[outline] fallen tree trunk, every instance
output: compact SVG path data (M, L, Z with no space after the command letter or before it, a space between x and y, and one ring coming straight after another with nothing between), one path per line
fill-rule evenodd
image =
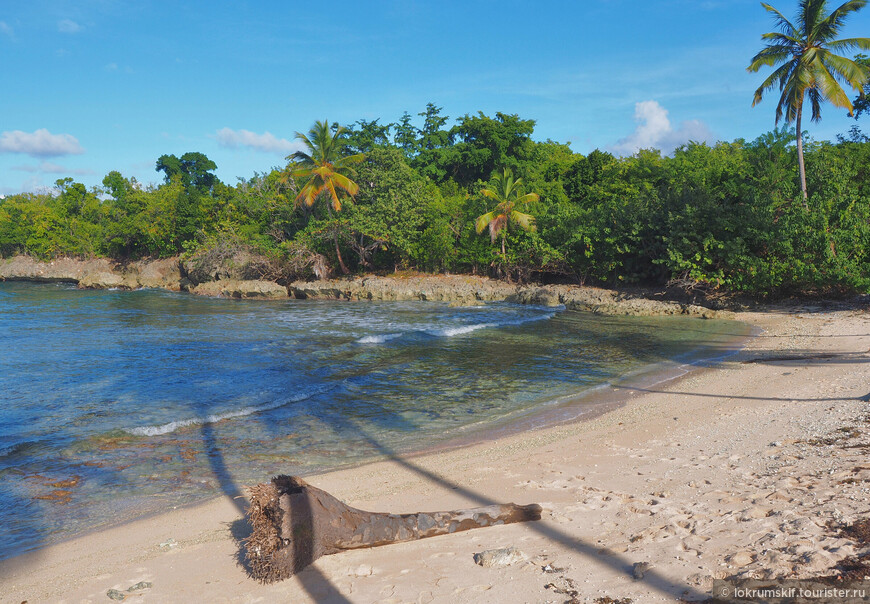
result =
M269 483L250 488L251 504L248 514L254 531L246 541L246 553L252 574L257 579L267 583L288 578L322 556L350 549L365 548L413 540L478 528L540 519L542 508L535 504L523 506L508 504L442 512L407 514L376 513L359 510L346 505L328 493L308 484L299 477L277 476Z

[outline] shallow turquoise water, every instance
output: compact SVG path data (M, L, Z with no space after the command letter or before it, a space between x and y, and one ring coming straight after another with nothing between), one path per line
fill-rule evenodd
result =
M220 494L237 495L242 485L258 483L277 473L303 473L427 447L529 415L564 399L657 363L719 355L747 330L740 323L682 318L611 318L545 308L500 304L455 308L436 303L260 302L202 298L160 291L79 291L70 286L0 282L0 555L0 559L102 526Z

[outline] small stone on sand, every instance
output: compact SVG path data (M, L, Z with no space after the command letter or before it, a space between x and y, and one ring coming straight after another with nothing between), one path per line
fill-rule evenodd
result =
M646 572L650 569L651 565L646 562L638 562L633 565L632 571L632 575L635 580L642 580L644 577Z
M517 548L511 546L506 548L488 550L474 554L474 559L475 563L483 567L496 568L502 568L520 562L528 561L528 556Z
M755 557L752 553L743 551L745 552L739 552L732 555L726 560L734 566L739 567L743 567L748 565L753 562Z

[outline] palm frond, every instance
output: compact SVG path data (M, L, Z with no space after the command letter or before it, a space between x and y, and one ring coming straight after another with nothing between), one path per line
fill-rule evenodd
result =
M335 161L336 165L346 166L349 167L353 165L359 164L365 160L365 154L361 153L352 155L346 156Z
M822 94L818 88L812 88L807 91L807 97L809 98L811 105L811 117L812 121L817 122L821 120L821 114L820 110L821 106Z
M341 211L341 203L332 181L333 180L329 180L324 183L325 189L329 192L332 201L332 205L336 212Z
M793 56L793 48L789 46L775 45L777 46L769 46L763 49L753 57L750 64L746 69L750 72L757 72L762 66L773 66L791 60Z
M827 4L827 0L800 0L797 23L799 31L803 37L812 40L816 30L822 19L823 14Z
M852 110L852 103L840 84L827 68L824 64L820 63L815 71L815 84L812 90L818 90L821 96L837 107L846 109L850 114Z
M768 41L768 46L782 46L791 48L802 43L799 37L790 36L780 32L770 32L761 35L762 40Z
M293 177L298 178L307 178L311 176L312 172L312 168L307 166L298 166L289 170L289 172Z
M769 4L762 3L762 6L769 12L775 15L774 19L776 24L784 34L791 36L796 36L799 30L779 11Z
M489 222L489 229L491 237L491 241L494 243L499 233L507 226L508 218L508 214L500 214L495 216L493 220Z
M763 93L774 88L778 84L780 92L784 89L792 70L794 69L794 63L787 63L780 67L764 80L762 84L755 92L752 106L757 105L763 99Z
M359 189L358 184L354 182L347 177L339 173L332 173L332 182L352 196L356 195Z
M296 151L289 155L284 158L292 162L301 164L310 165L314 165L314 160L309 154L302 151Z
M495 212L489 212L485 214L478 217L475 224L475 229L478 234L482 233L484 229L486 229L489 224L495 217Z
M830 50L838 52L850 52L854 50L870 50L870 38L847 38L849 39L844 39L828 42L826 46Z
M534 216L517 211L513 211L511 214L511 220L525 230L530 231L535 231L535 220Z
M867 0L849 0L829 13L826 17L817 23L811 32L813 40L819 42L828 42L838 35L844 24L846 18L852 13L862 8L867 4Z
M861 92L868 79L868 70L863 66L847 58L836 55L826 51L822 51L820 58L821 65L830 70L835 77L841 81L848 83L856 92Z
M538 201L541 197L535 193L528 193L516 199L516 205L526 205L526 204Z

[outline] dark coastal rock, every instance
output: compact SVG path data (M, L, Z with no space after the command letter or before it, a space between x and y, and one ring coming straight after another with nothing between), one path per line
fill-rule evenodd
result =
M182 278L179 260L176 256L171 258L147 261L139 261L133 265L138 274L137 278L140 286L150 288L161 288L179 292L182 288Z
M177 291L181 290L181 277L177 258L154 260L145 260L123 265L104 258L83 260L71 258L60 258L50 261L42 262L27 256L16 256L8 259L0 259L0 280L13 280L43 282L64 282L77 284L81 288L95 289L114 288L135 289L141 287L157 287Z
M208 248L195 254L181 263L182 272L193 283L200 284L215 281L247 281L258 280L262 277L264 264L268 264L268 259L249 250L240 248L234 248L225 250L221 248L215 249Z
M100 271L98 272L91 272L84 274L78 282L78 287L84 289L104 289L113 288L134 289L140 286L135 274Z
M706 318L734 318L733 313L680 302L648 299L639 294L628 294L600 288L565 285L518 285L471 275L368 276L317 281L295 281L286 286L255 276L263 270L261 257L239 253L212 266L213 271L186 263L184 267L178 258L147 260L121 265L106 259L81 260L64 258L44 263L23 255L0 260L0 279L75 283L84 288L124 288L154 287L177 291L189 291L196 295L267 299L283 299L289 296L298 299L397 301L419 300L445 302L453 306L459 306L501 301L552 307L564 305L566 309L609 315L649 316L682 315Z
M109 260L103 259L80 260L69 258L61 258L46 262L41 262L28 256L16 256L11 258L0 261L0 279L21 280L41 282L60 282L77 283L85 276L91 274L113 272L113 265Z
M484 302L502 301L552 307L563 305L568 309L612 315L650 316L671 315L686 315L707 318L728 318L732 314L703 307L669 301L652 300L638 296L631 297L611 290L565 285L531 286L518 286L481 277L461 275L410 277L363 277L317 281L299 281L288 284L288 290L292 297L299 299L370 300L391 300L395 301L424 300L447 302L454 306Z
M277 283L261 280L221 280L202 283L189 290L192 294L207 296L239 298L282 299L288 298L287 289Z
M290 284L288 289L294 297L301 299L389 300L390 301L406 301L413 300L436 301L452 303L488 301L503 301L517 293L517 286L476 276L441 275L437 276L393 277L365 277L308 282L297 281Z
M558 291L554 288L540 287L528 287L519 290L511 300L520 303L533 305L554 307L562 304L561 298Z

